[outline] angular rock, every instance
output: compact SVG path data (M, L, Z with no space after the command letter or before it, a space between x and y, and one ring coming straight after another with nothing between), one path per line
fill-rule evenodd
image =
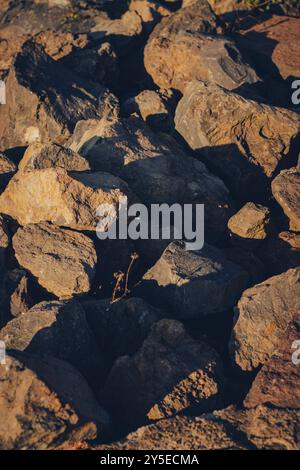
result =
M285 214L288 218L290 222L290 230L300 231L300 170L296 168L292 168L288 170L283 170L272 182L272 192L274 197L278 203L282 208Z
M99 349L111 361L123 355L132 355L141 347L151 328L154 323L163 317L163 313L145 302L143 299L133 297L126 300L121 300L112 304L110 300L89 300L83 301L81 305L85 311L87 321L96 338Z
M7 272L5 280L6 294L9 294L9 313L14 317L16 317L27 311L32 307L33 303L29 293L29 285L28 287L29 280L26 271L19 269L14 269Z
M5 268L5 253L9 245L10 241L10 239L7 227L5 222L2 217L1 215L0 217L0 286L3 279Z
M287 231L278 234L278 236L270 238L261 248L258 253L260 257L268 267L269 271L274 275L284 272L291 268L300 267L300 234Z
M80 233L65 229L60 228L46 223L40 224L31 224L19 229L13 238L13 246L17 260L21 266L29 271L33 276L37 278L39 284L47 290L62 299L70 298L77 294L89 292L95 274L97 259L96 251L92 240L88 237Z
M199 151L209 166L215 170L239 196L247 200L258 197L261 192L265 190L267 179L272 177L279 165L288 164L292 159L296 150L296 140L300 127L300 120L298 115L286 109L260 104L223 89L215 84L193 81L188 86L177 108L175 118L176 128L192 149Z
M7 350L12 349L39 355L46 354L69 362L80 370L86 376L95 380L99 378L95 374L101 374L101 359L92 333L87 323L85 313L80 304L75 301L52 301L50 302L42 302L36 305L26 312L10 321L0 332L0 339L5 342Z
M168 5L164 5L160 4L155 1L151 0L131 0L129 6L129 11L135 11L141 18L143 22L143 26L145 26L147 31L151 31L153 29L154 25L158 23L162 18L171 14L172 10Z
M6 82L7 94L7 106L0 106L0 145L4 148L27 145L35 141L44 142L58 139L65 140L73 130L77 121L81 119L96 118L107 112L111 102L117 101L102 86L84 80L76 76L60 63L54 60L44 52L43 47L30 39L22 47L21 51L17 55Z
M300 414L298 410L269 408L262 405L254 409L246 410L231 406L227 409L197 417L178 416L170 419L164 419L148 426L143 427L129 434L124 440L110 444L105 444L95 447L95 450L116 450L120 451L129 450L182 450L191 451L191 449L204 450L300 450L298 435Z
M261 205L250 202L242 207L235 215L230 218L228 223L228 227L232 234L243 239L249 239L262 240L266 238L268 234L268 228L270 221L270 213L269 209Z
M145 298L151 303L168 311L172 317L185 320L199 318L209 315L223 312L233 306L247 285L248 279L247 273L239 266L227 260L221 250L206 244L202 250L196 251L187 251L182 242L173 242L166 249L161 257L153 267L145 274L141 283L136 289L137 295Z
M120 179L107 173L89 173L81 172L69 174L61 168L50 168L42 170L36 170L29 172L18 172L12 179L0 197L0 212L7 214L16 219L20 225L48 221L58 225L69 227L81 230L94 230L101 217L96 214L98 206L104 203L112 204L117 211L120 197L128 196L129 201L133 201L133 196L126 183Z
M211 174L201 162L189 157L177 146L170 146L163 141L140 119L135 116L127 119L112 121L104 119L98 121L92 120L79 122L70 143L70 148L88 159L92 167L97 170L106 171L119 176L126 181L145 205L166 203L170 205L174 203L205 203L206 231L213 233L216 237L225 230L230 211L229 207L231 203L228 190L220 179Z
M234 326L230 343L230 349L232 358L239 368L245 371L250 371L255 369L269 360L279 345L281 339L290 322L299 311L300 307L300 268L289 269L286 273L275 276L245 291L239 301L235 310L235 317Z
M275 407L295 409L300 408L300 375L299 364L293 362L293 353L295 353L295 359L299 361L299 354L296 349L300 350L300 316L296 317L288 327L281 340L275 353L259 372L254 381L249 392L244 401L245 407L255 407L260 404L270 404Z
M244 63L239 51L232 40L215 34L218 28L218 21L206 0L202 0L179 10L161 21L152 32L144 51L144 59L145 67L155 83L161 88L174 88L183 92L190 80L209 80L229 89L237 88L246 83L254 83L258 81L256 73L248 64Z
M0 394L1 414L2 418L0 426L0 449L5 450L31 450L54 449L63 443L71 443L79 440L83 443L93 440L97 437L104 436L108 431L110 423L109 417L105 411L100 407L86 382L79 372L66 362L45 355L33 356L29 354L12 352L6 356L5 366L0 366L0 377L1 385Z
M136 424L143 423L146 419L153 420L169 417L188 409L207 410L216 406L220 398L222 386L222 367L220 359L214 349L202 342L192 339L186 332L182 324L174 320L161 320L153 326L150 334L139 351L133 356L123 356L116 361L107 380L102 394L105 405L117 417L118 422Z
M19 165L19 170L28 171L39 169L54 168L62 168L68 171L86 171L90 170L90 166L87 160L74 152L70 149L56 143L45 144L39 143L31 143L25 152L23 157Z
M265 264L261 261L260 257L258 257L254 254L252 250L244 249L240 247L236 246L231 246L223 249L224 256L230 261L239 266L248 273L249 277L249 286L252 286L263 281L266 277L266 268Z
M1 152L0 153L0 193L4 190L10 180L16 171L16 167L14 163L10 160Z
M226 13L231 12L238 10L243 10L246 8L246 4L245 0L208 0L208 2L216 14L219 15ZM199 0L183 0L183 5L193 2L197 1Z

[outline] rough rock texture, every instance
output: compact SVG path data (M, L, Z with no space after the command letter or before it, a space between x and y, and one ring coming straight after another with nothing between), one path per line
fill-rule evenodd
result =
M267 265L272 274L278 274L287 271L288 269L300 266L300 234L288 231L285 231L278 234L278 236L270 238L261 248L259 252L259 256Z
M4 190L6 186L16 171L16 165L1 152L0 153L0 193Z
M206 244L202 250L196 251L187 251L182 242L173 242L166 249L161 257L153 267L145 274L141 283L136 289L138 295L146 298L149 302L166 309L175 318L183 319L200 318L207 315L220 313L233 306L247 285L248 275L237 265L227 260L222 251Z
M42 46L30 40L23 45L21 51L16 57L6 82L7 92L7 106L0 106L0 145L4 148L27 145L33 142L67 138L73 130L77 121L81 119L96 118L107 112L111 102L117 101L102 86L86 81L76 76L61 64L53 59L45 53Z
M295 168L290 168L292 169L282 171L272 182L272 192L275 198L278 203L282 208L285 214L288 218L290 222L290 230L300 231L300 173L299 169Z
M229 215L230 198L227 188L221 180L210 173L202 163L186 155L178 145L172 148L153 133L140 118L132 117L128 119L109 121L105 119L98 121L82 121L77 125L72 139L70 143L70 148L88 159L92 167L97 170L106 171L119 176L126 181L144 204L204 203L206 211L206 227L216 235L224 231Z
M130 416L130 423L142 423L146 419L153 420L172 416L187 409L207 410L216 405L220 397L222 386L222 366L218 354L209 346L203 342L192 339L186 332L182 324L174 320L161 320L153 326L150 334L139 351L133 356L123 356L115 362L104 388L103 399L108 409L122 421L126 422Z
M67 171L86 171L90 170L90 166L87 160L69 149L59 144L53 143L48 144L36 143L32 143L27 149L19 165L19 170L27 171L57 167L65 169Z
M105 203L112 204L117 210L120 197L128 196L128 200L132 202L133 196L126 183L118 178L107 173L89 173L81 172L69 174L61 168L50 168L41 170L36 170L29 172L18 172L12 179L6 189L0 197L0 211L13 217L22 225L47 221L63 226L84 230L95 230L97 224L101 217L96 214L98 206Z
M242 238L251 239L256 239L261 240L266 238L268 234L268 226L270 222L270 213L269 209L260 205L249 202L242 207L235 215L231 217L228 223L228 227L232 234Z
M153 324L163 317L163 312L154 308L142 299L133 297L125 300L120 300L114 303L107 299L101 300L87 300L82 302L82 306L86 314L86 318L89 325L95 336L99 350L111 361L123 355L132 355L141 347L144 340L147 336Z
M235 325L232 334L230 346L232 357L235 362L242 370L250 371L265 363L269 360L279 345L281 338L293 317L299 313L300 305L300 268L289 269L286 273L275 276L245 291L238 303L235 313Z
M19 269L14 269L7 272L5 279L5 293L9 298L9 313L14 317L16 317L27 311L31 308L33 304L29 292L29 279L27 274L25 270Z
M5 342L7 349L13 349L39 355L46 354L67 361L82 370L83 374L88 376L93 368L97 365L96 369L100 375L101 371L99 364L101 360L93 335L86 321L85 313L80 304L75 301L70 302L66 301L54 301L50 302L42 302L36 305L22 315L10 321L0 332L0 339Z
M275 353L272 357L263 367L258 374L253 383L249 392L244 401L245 407L254 407L260 404L268 403L276 407L289 408L293 409L300 408L300 369L299 371L300 352L300 316L296 316L295 320L290 324L283 336ZM297 363L293 362L293 353L295 356L294 360L298 361Z
M261 184L265 182L264 175L269 178L273 176L279 164L288 164L296 150L296 140L300 127L300 120L297 114L282 108L278 108L258 103L226 90L216 85L197 81L193 81L189 85L177 108L175 118L176 128L192 149L198 151L205 159L209 166L215 169L240 196L251 197L251 193L257 197Z
M77 294L89 292L95 274L97 259L96 251L92 240L88 237L80 233L65 229L60 228L50 224L43 223L41 224L31 224L19 229L13 238L13 247L17 259L20 265L31 273L46 290L54 294L59 298L70 298Z
M206 0L202 0L184 8L165 18L156 26L149 39L144 51L144 59L145 67L155 83L162 88L174 88L184 93L187 83L193 79L204 80L210 80L229 89L237 88L245 83L255 83L258 79L254 70L242 60L240 53L233 41L228 38L214 34L218 28L218 22L215 16Z
M161 19L163 17L170 15L172 11L170 7L167 4L163 5L152 0L131 0L129 6L129 11L134 11L140 16L142 20L144 25L148 31L152 29Z
M13 352L7 355L5 365L0 366L0 402L2 419L0 425L0 449L5 450L34 450L53 449L62 444L71 443L79 440L86 443L107 433L110 423L109 416L99 405L81 374L66 362L44 355L34 356L24 353Z
M190 451L194 449L201 450L253 450L258 449L281 450L300 450L299 435L299 425L300 415L299 410L272 409L262 405L254 409L244 410L232 406L227 409L198 417L190 417L178 416L174 418L161 420L157 423L142 427L130 434L122 441L107 445L96 446L96 450L179 450L186 450Z
M300 76L300 54L298 45L300 40L300 18L293 18L286 16L273 15L263 21L258 21L248 29L239 31L244 36L239 41L243 47L252 54L254 60L263 68L267 71L271 61L275 66L283 79Z
M208 2L216 14L219 15L237 10L244 10L245 8L245 1L243 0L208 0ZM187 4L189 2L194 2L199 0L183 0L183 4Z

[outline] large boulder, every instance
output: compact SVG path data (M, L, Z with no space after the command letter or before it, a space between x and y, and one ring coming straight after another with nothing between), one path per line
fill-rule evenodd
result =
M193 81L188 86L177 108L175 118L176 128L192 149L198 151L208 164L209 168L213 168L238 195L248 200L252 195L255 199L266 188L267 178L273 177L279 166L288 165L293 159L296 148L296 141L300 128L300 120L298 115L292 111L263 104L244 98L237 94L226 90L215 84Z
M82 446L98 437L104 437L109 430L110 420L106 412L100 407L86 382L79 372L66 362L47 356L42 355L34 356L24 353L12 352L6 355L5 364L0 366L0 380L1 384L0 395L1 416L0 431L0 449L5 450L33 450L54 449L60 446L80 442Z
M117 109L116 99L111 95L100 85L81 79L63 65L46 54L42 46L33 40L26 41L15 59L6 82L7 98L7 105L0 107L0 146L4 148L27 145L36 141L46 141L58 139L65 140L74 129L76 122L82 119L96 118L110 111L110 107Z
M300 169L292 168L288 170L283 170L272 182L272 192L274 197L278 203L282 208L285 214L288 218L290 222L290 230L300 231Z
M299 337L300 327L300 316L296 317L288 327L281 340L276 351L270 360L261 369L255 379L244 401L245 407L254 407L260 404L270 404L275 407L289 408L292 409L300 408L300 375L299 364L300 354L296 352L300 349ZM293 353L296 357L293 361Z
M237 88L246 83L254 83L259 80L255 72L248 64L243 62L241 55L235 44L231 39L215 34L219 28L217 19L206 0L201 0L181 9L161 21L152 32L144 51L144 59L145 67L155 83L162 88L174 88L183 92L190 81L194 79L203 80L210 80L229 89Z
M102 393L103 402L120 423L128 423L132 425L142 423L147 419L154 420L173 416L177 413L193 409L203 411L215 408L220 398L222 390L222 368L221 361L216 351L203 342L192 339L186 332L182 324L174 320L161 320L153 326L150 334L139 351L131 357L124 356L117 359L110 373Z
M70 143L70 148L88 159L92 167L96 170L107 171L124 179L145 205L166 203L170 205L174 203L188 204L194 203L205 204L205 221L208 231L213 232L216 237L225 230L230 211L230 198L228 190L222 181L208 171L204 164L186 155L178 145L170 146L161 139L140 119L135 116L127 119L111 121L106 119L85 121L78 123Z
M17 259L20 265L31 273L36 278L41 286L61 299L65 299L70 298L77 294L82 294L90 291L96 269L97 257L95 248L91 239L83 234L51 225L46 223L40 224L29 224L24 227L19 228L13 239L13 248Z
M102 444L94 449L99 450L116 450L120 451L131 450L185 450L191 452L191 449L204 450L261 450L265 449L274 450L300 450L298 435L300 414L299 410L287 409L276 409L261 405L254 409L246 410L231 406L227 409L197 417L178 416L170 419L164 419L150 425L141 428L129 434L124 440L110 444ZM193 461L193 456L189 462Z
M75 301L53 301L49 302L45 301L36 305L26 312L10 321L0 332L0 339L5 342L7 348L39 355L46 354L66 361L79 368L86 377L96 380L100 377L102 370L101 358L97 349L94 337L87 323L85 313L80 304Z
M145 298L151 303L167 310L172 317L185 320L199 318L209 315L223 312L233 306L247 285L248 275L241 267L229 261L219 249L206 244L202 250L194 251L187 251L183 242L173 242L166 249L158 261L143 277L142 281L136 289L137 294Z
M125 197L132 201L134 197L126 183L119 178L107 173L97 173L80 172L68 173L62 168L49 168L48 169L36 170L28 172L18 172L12 179L0 197L0 212L7 214L18 221L22 225L47 221L59 225L81 230L95 230L101 217L97 215L97 208L104 203L111 204L117 212L120 198Z
M281 339L290 322L299 311L300 307L300 267L288 270L287 272L273 277L245 291L239 301L235 310L235 317L234 326L230 343L230 349L233 360L239 368L245 371L252 371L269 360L279 345Z

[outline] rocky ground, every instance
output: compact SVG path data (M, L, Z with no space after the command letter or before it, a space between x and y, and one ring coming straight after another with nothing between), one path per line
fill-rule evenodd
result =
M6 104L0 104L0 340L7 350L0 366L0 449L300 449L300 356L297 351L300 341L300 107L291 101L293 80L300 77L300 3L296 0L269 3L260 9L250 9L257 2L238 0L102 0L96 1L50 0L0 0L0 77L6 84ZM130 202L205 204L205 244L201 251L186 251L182 240L100 240L96 235L97 207L105 202L117 207L120 196L126 196Z

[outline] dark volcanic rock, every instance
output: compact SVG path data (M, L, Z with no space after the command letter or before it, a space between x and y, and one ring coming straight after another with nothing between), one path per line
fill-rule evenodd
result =
M87 446L87 442L99 437L103 437L107 434L110 424L109 416L99 405L84 379L79 372L66 362L45 355L33 356L29 354L12 352L6 356L6 363L0 367L0 398L2 422L0 426L0 449L5 450L29 450L54 449L62 445L70 445L74 442Z
M139 351L131 357L124 356L116 360L103 390L103 399L106 406L116 418L118 422L136 424L144 422L147 418L153 420L172 416L187 409L208 410L217 405L222 389L222 365L218 354L209 346L203 342L192 339L186 332L182 324L174 320L161 320L153 326L150 334Z
M296 141L300 128L300 119L297 114L285 109L258 103L226 90L214 84L194 81L188 85L176 111L175 121L177 130L193 150L197 150L207 163L209 167L214 169L236 193L239 198L244 198L248 201L257 199L261 193L266 191L267 179L272 178L280 165L287 165L294 157Z
M116 99L101 86L84 80L76 76L61 64L53 59L45 53L42 46L30 40L23 45L21 51L16 57L6 82L7 90L7 107L0 106L0 144L3 148L26 145L35 141L45 141L59 139L63 140L71 134L78 120L91 118L97 118L109 111L110 107L117 108Z
M300 266L300 234L298 233L288 231L284 231L266 241L258 252L260 257L268 267L268 269L272 275L278 274L287 271L288 269Z
M151 303L167 310L172 317L185 320L199 318L209 315L223 312L233 306L247 285L248 275L241 267L229 261L220 250L206 244L202 250L196 251L187 251L182 242L173 242L166 249L161 257L153 267L145 274L141 283L136 289L137 295L144 297Z

